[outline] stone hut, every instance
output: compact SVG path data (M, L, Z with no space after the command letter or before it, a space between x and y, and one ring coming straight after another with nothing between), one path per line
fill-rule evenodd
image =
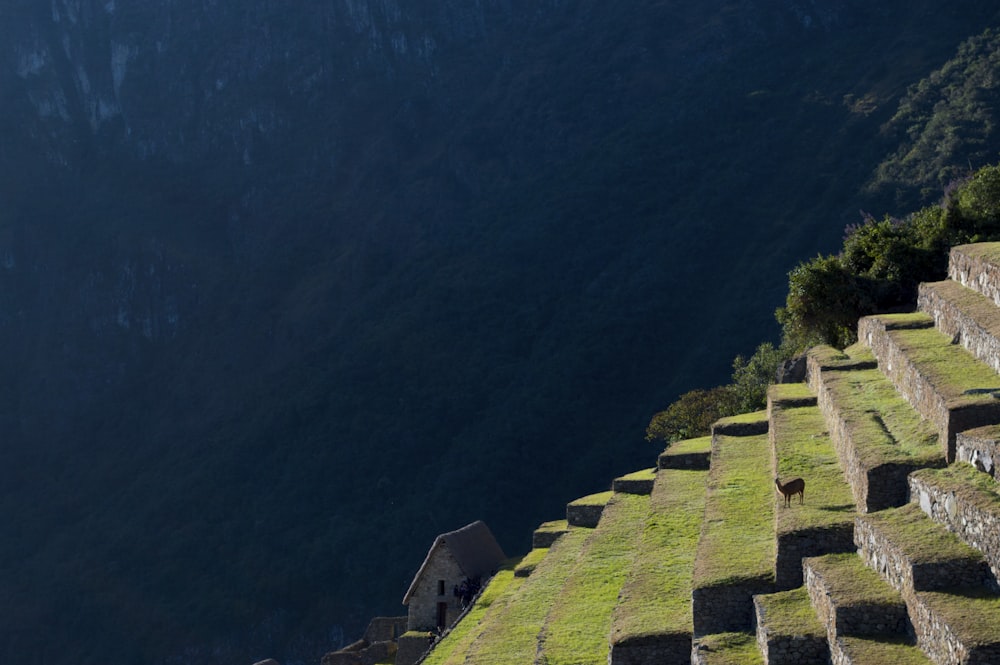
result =
M432 631L444 629L451 626L462 612L462 599L454 591L475 579L485 579L496 571L506 556L488 527L481 521L476 521L457 530L439 535L435 540L403 599L403 604L408 607L408 631Z

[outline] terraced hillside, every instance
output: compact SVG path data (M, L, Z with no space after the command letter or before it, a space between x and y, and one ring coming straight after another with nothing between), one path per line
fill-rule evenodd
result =
M771 386L767 411L716 422L711 437L674 443L658 457L657 466L614 480L613 490L571 502L565 521L546 523L535 533L535 550L494 577L466 617L434 644L422 662L430 664L684 664L763 663L781 665L864 663L1000 664L1000 489L996 473L1000 448L1000 243L953 248L949 281L922 285L917 313L868 316L859 322L859 344L842 351L822 346L808 351L806 383ZM774 486L797 476L805 480L805 492L786 503Z

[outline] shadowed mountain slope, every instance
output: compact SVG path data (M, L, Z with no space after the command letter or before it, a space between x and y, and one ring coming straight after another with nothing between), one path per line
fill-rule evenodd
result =
M0 581L11 597L0 611L0 654L10 663L166 662L225 663L266 653L285 659L314 659L374 613L394 613L415 558L437 534L482 517L507 549L568 496L649 462L640 437L649 415L686 389L720 383L732 358L775 332L769 311L781 300L787 270L800 258L831 248L867 201L858 194L881 160L900 146L878 128L895 114L901 95L999 18L979 3L743 2L605 4L495 2L305 2L288 9L265 1L11 0L0 11L0 385L0 509L6 520L0 546Z

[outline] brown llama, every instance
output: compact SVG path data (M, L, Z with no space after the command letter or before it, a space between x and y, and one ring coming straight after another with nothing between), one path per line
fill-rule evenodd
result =
M784 497L786 507L790 507L792 497L797 494L800 496L800 504L804 503L804 490L805 484L803 478L794 478L782 484L777 476L775 479L775 484L778 490Z

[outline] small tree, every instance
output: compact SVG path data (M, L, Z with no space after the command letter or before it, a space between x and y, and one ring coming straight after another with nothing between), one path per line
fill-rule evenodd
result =
M731 386L721 386L706 390L692 390L682 395L664 411L655 414L646 429L646 441L669 444L678 440L693 438L710 434L712 423L720 418L738 413L738 397Z
M777 368L788 357L783 351L769 343L765 343L758 346L754 354L748 359L738 356L734 359L731 389L734 393L737 412L750 412L763 408L766 404L767 387L774 382Z

